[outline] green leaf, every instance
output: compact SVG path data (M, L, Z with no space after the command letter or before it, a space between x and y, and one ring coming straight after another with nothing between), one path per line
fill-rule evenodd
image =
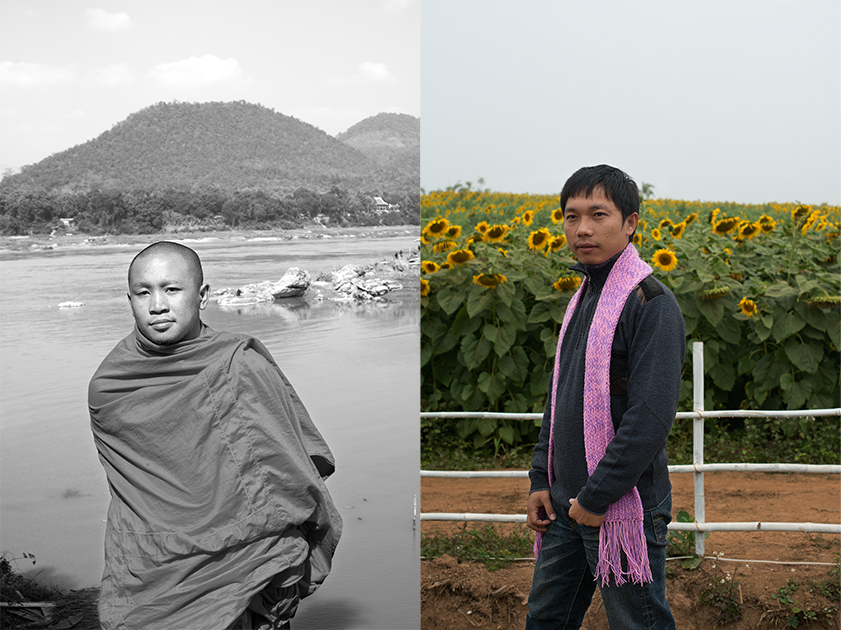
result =
M512 348L509 353L499 359L499 372L516 383L523 383L527 378L529 371L529 360L525 352L522 347L517 346Z
M492 342L496 341L497 335L497 327L489 323L484 325L483 330L483 337Z
M421 367L427 364L432 356L432 344L427 343L422 346L420 357L421 361L420 362Z
M697 555L693 555L693 557L688 559L683 560L681 563L682 568L689 570L693 570L697 568L701 563L703 559L702 556Z
M508 282L497 285L495 288L497 299L501 304L509 305L515 296L516 290L513 282Z
M788 387L783 389L783 399L786 403L789 409L799 409L804 407L806 402L810 396L812 391L812 386L810 382L806 380L794 381L790 383Z
M805 325L804 320L795 313L789 312L785 313L775 321L772 330L772 334L777 342L782 342L802 329Z
M461 347L461 353L467 368L472 370L478 367L488 357L493 344L483 337L478 339L472 334L467 336L462 340Z
M499 428L498 433L501 439L508 444L513 444L515 439L516 431L513 427L504 426Z
M460 338L456 335L449 331L447 333L437 344L433 342L433 350L435 355L443 354L449 351L457 345Z
M738 345L741 341L741 328L738 320L731 318L727 318L722 320L721 324L717 330L721 338L728 343L734 345Z
M486 393L491 403L495 402L506 391L505 383L505 379L499 375L486 372L482 372L479 376L478 381L478 386L480 390Z
M782 281L778 281L765 290L765 297L777 298L796 297L798 294L798 290L791 286L786 282Z
M816 372L819 364L823 357L823 348L817 344L800 343L795 338L789 338L784 347L785 353L793 365L800 370L811 374Z
M552 318L552 312L554 305L545 301L543 302L537 302L532 309L528 316L527 321L528 324L541 323L547 321Z
M732 389L735 382L735 375L732 363L724 362L715 362L710 368L708 373L716 386L725 391L729 391Z
M540 331L540 338L543 343L545 353L547 357L553 357L556 353L558 341L558 337L551 328L547 328Z
M498 420L496 419L484 418L480 418L477 423L477 427L479 432L482 436L486 437L495 431L497 426ZM487 373L483 373L483 375L487 375Z
M698 308L710 324L715 327L718 326L722 319L724 314L724 307L723 300L719 299L720 300L700 300L698 304Z
M827 330L828 319L823 309L813 305L806 305L806 307L799 311L805 322L812 327L820 331L826 332Z
M472 318L478 315L492 303L493 295L491 291L485 290L474 290L476 291L471 291L467 299L466 308L467 306L467 314Z
M820 284L810 279L803 275L797 275L795 278L797 283L799 292L798 295L799 296L809 293L813 290L820 287Z
M527 319L527 312L524 304L519 298L513 297L509 305L498 304L496 308L496 315L502 321L513 325L520 330L525 330Z
M833 318L828 318L827 327L827 332L830 340L834 346L836 352L841 346L841 318L835 317Z
M516 341L517 335L515 327L509 324L506 324L497 329L497 337L494 345L494 349L497 355L501 357L506 354Z
M448 288L444 288L437 293L436 297L440 306L448 315L452 315L461 305L464 299L464 291Z

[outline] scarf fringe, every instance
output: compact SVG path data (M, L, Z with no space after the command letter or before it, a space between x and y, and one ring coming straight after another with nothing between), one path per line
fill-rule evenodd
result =
M595 574L597 581L600 577L602 587L609 585L610 574L613 574L616 586L620 586L630 580L635 584L640 584L653 581L648 559L647 546L642 521L607 521L603 522L600 529L599 560ZM623 557L626 561L628 567L623 571Z

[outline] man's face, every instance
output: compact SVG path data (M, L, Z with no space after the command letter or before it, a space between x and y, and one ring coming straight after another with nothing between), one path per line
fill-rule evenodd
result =
M190 266L183 257L168 253L153 253L136 260L130 271L128 296L135 322L142 335L157 345L169 345L197 337L201 331L200 312L208 303L209 285L199 286L197 279L192 275Z
M623 222L621 211L605 194L601 187L596 187L589 198L581 196L569 198L564 209L564 230L570 249L579 262L588 265L600 264L625 249L629 242L629 237L635 230L638 220L638 213L633 213Z

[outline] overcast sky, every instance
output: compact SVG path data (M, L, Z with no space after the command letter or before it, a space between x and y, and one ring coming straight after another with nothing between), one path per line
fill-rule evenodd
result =
M563 0L422 0L422 186L428 191L484 177L486 187L500 192L558 193L566 179L580 166L607 163L622 168L638 181L653 183L655 196L707 201L841 203L841 4L836 0L665 0Z
M19 168L96 137L133 113L156 103L176 100L191 102L243 100L258 103L311 124L333 135L380 111L420 115L420 0L243 0L235 3L199 0L0 0L0 169Z

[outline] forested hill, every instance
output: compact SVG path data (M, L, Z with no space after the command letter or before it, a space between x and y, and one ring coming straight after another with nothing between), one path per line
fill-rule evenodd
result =
M408 193L419 190L419 141L398 150L391 141L392 115L374 116L348 130L349 140L343 142L309 124L259 105L239 101L228 103L159 103L136 112L95 139L53 155L3 180L1 187L7 190L38 190L44 192L81 192L93 189L110 190L193 190L208 188L231 191L257 188L266 192L290 192L301 187L323 193L333 188L354 192L382 190ZM361 125L369 135L389 138L382 150L388 153L388 159L378 159L377 150L367 141L364 152L355 148L352 131ZM415 157L406 155L413 150Z
M368 157L383 166L391 167L404 172L420 172L420 120L408 114L381 113L364 120L350 127L347 131L336 136L340 140L360 151Z

